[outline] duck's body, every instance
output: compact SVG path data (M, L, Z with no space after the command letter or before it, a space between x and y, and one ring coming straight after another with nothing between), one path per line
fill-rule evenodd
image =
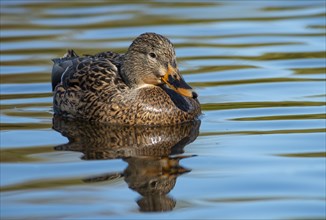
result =
M135 42L137 37L132 46L138 50L129 49L125 55L109 52L105 52L90 56L78 57L73 51L69 51L63 58L54 59L54 65L52 75L52 84L54 92L54 113L69 118L76 118L94 121L105 122L117 124L138 125L167 125L176 124L196 119L201 112L199 103L190 87L186 85L180 75L175 75L173 79L162 73L162 68L161 64L166 67L166 71L171 75L172 68L169 63L164 63L164 59L170 62L171 58L166 59L162 56L161 60L155 61L143 52L138 56L140 46L144 42ZM139 37L146 35L155 39L157 38L161 41L166 39L162 36L154 34L144 34ZM158 51L150 45L151 51L155 50L155 60L158 60L157 56L166 51ZM171 83L174 90L168 88L163 82ZM180 76L179 81L175 82L177 76ZM177 93L180 88L183 95ZM147 69L146 65L152 67ZM165 42L161 42L164 47ZM156 67L158 72L154 71ZM149 41L149 44L154 42ZM149 59L146 64L146 59ZM176 69L176 63L174 69Z

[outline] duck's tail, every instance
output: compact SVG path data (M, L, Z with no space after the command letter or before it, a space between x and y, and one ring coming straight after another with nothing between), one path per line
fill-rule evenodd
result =
M53 92L55 88L61 81L62 76L67 69L68 68L73 64L73 59L80 57L74 52L75 51L71 49L67 51L62 58L58 58L52 59L53 63L52 74L52 90Z

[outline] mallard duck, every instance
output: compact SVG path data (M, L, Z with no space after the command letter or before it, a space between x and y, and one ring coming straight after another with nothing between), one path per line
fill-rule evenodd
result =
M64 57L53 59L52 82L52 87L54 94L53 106L55 115L59 115L68 118L116 124L135 125L172 125L194 120L201 114L200 105L196 94L189 85L185 82L178 69L173 44L164 36L154 33L144 33L137 37L132 43L125 54L120 54L108 51L92 55L79 56L72 50L68 50Z

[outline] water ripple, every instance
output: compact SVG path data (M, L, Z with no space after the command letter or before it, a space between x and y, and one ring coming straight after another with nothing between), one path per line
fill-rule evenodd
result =
M203 1L110 1L63 1L53 0L45 1L32 0L28 1L1 1L0 89L1 127L1 176L0 218L107 218L174 218L265 219L325 219L325 99L326 95L325 78L325 2L316 0L310 1ZM185 155L199 155L182 161L193 171L179 178L171 194L177 200L173 212L147 215L140 213L135 202L135 195L126 185L122 177L90 184L83 181L91 176L121 173L126 166L126 161L121 159L82 161L80 152L55 151L54 146L67 144L67 138L52 130L52 95L50 81L51 59L62 56L68 48L73 48L80 54L90 54L109 49L124 54L134 37L144 32L157 32L169 37L176 47L179 67L185 78L198 93L203 112L199 138L185 148ZM137 199L139 204L145 200Z

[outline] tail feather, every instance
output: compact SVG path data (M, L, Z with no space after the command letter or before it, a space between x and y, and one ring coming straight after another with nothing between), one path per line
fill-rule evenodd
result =
M78 56L75 52L74 50L70 49L69 48L66 54L64 54L63 58L67 58L78 57Z
M75 51L71 49L67 51L67 53L61 58L56 58L52 59L53 63L52 74L52 80L51 78L52 84L52 90L53 92L55 88L61 81L62 74L63 74L67 68L73 64L73 59L78 57L78 55L74 52Z

